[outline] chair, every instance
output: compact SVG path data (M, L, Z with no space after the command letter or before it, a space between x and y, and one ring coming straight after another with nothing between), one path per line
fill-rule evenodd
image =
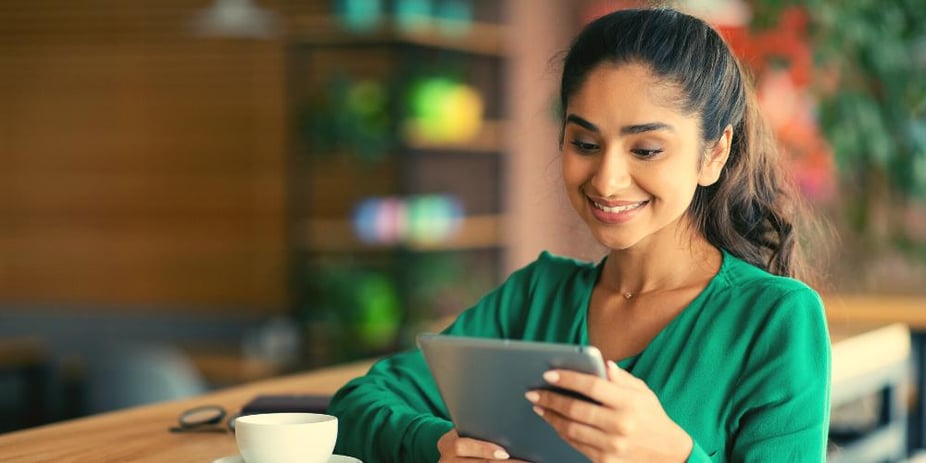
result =
M85 388L85 408L88 413L98 413L122 408L192 396L206 392L208 388L206 381L184 353L175 347L162 343L148 343L132 344L119 343L108 346L88 361Z

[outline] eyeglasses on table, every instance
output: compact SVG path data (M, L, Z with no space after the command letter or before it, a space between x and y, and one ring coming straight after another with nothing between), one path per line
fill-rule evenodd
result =
M177 425L169 427L169 431L173 433L202 432L212 432L221 433L234 432L234 423L238 415L230 416L223 426L223 422L228 414L226 410L222 407L217 405L206 405L196 407L186 410L180 414Z

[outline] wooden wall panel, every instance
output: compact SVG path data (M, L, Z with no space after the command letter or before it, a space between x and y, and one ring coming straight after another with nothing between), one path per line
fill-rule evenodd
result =
M16 0L0 5L0 304L36 303L69 306L129 307L199 307L203 310L285 311L286 253L284 174L286 140L282 41L204 38L193 35L188 22L209 1L90 1Z

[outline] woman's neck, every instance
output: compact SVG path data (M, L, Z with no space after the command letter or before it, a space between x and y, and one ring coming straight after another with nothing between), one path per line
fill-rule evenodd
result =
M611 251L605 263L600 283L611 292L620 294L629 299L639 295L673 290L706 283L716 274L722 261L722 253L699 235L690 239L676 240L672 243L656 243L654 239L649 243L640 243L629 249Z

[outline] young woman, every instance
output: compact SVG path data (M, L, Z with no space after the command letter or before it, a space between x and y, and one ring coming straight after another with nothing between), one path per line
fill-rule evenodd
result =
M816 292L797 279L803 270L796 234L798 203L739 64L719 35L701 20L669 9L616 11L589 24L575 40L565 59L561 86L563 175L569 201L598 241L610 250L599 263L585 263L544 253L463 314L445 331L452 334L596 345L610 361L608 380L566 371L549 371L545 380L594 398L600 406L547 391L530 391L525 397L559 434L593 462L818 462L824 460L828 426L830 348L822 305ZM341 419L338 452L358 456L366 462L472 462L510 459L502 446L457 436L420 352L412 351L378 362L367 375L350 382L335 396L330 411Z

